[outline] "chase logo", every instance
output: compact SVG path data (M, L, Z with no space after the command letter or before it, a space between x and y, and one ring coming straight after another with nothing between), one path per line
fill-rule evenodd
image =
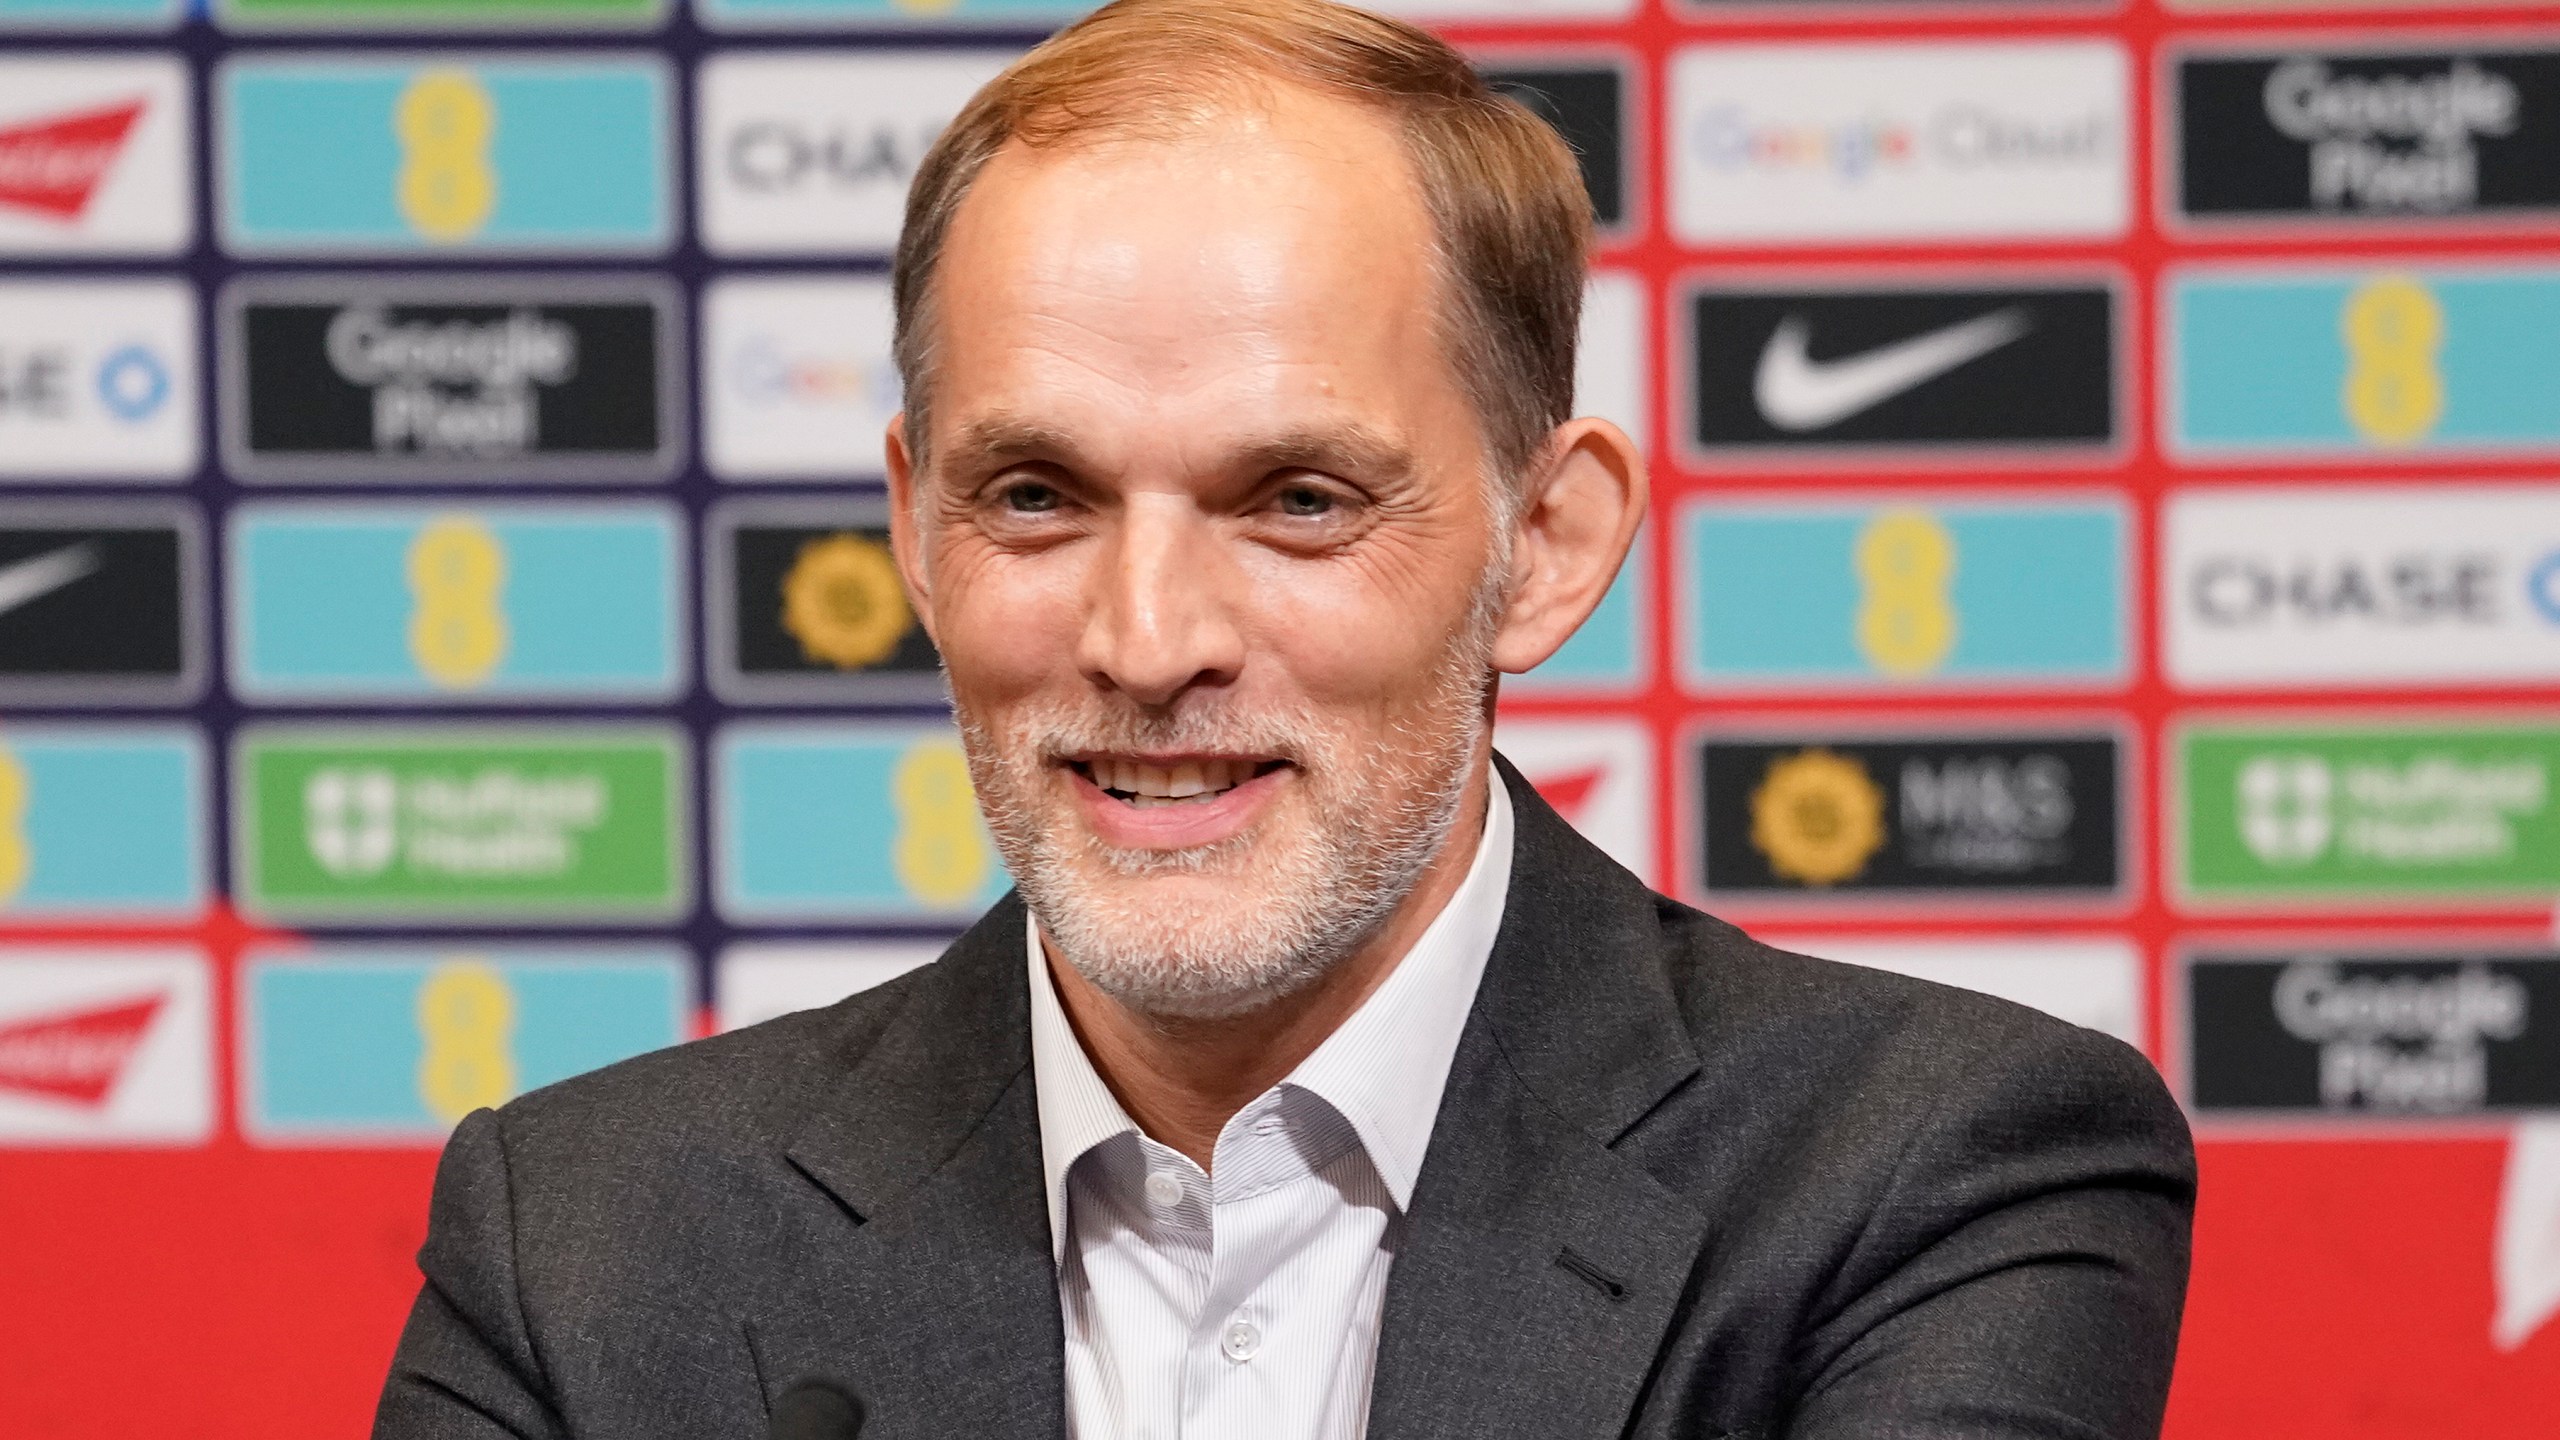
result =
M363 506L252 505L234 514L230 537L232 683L244 697L305 702L498 698L662 698L679 688L685 669L676 576L683 550L680 524L669 511L650 505L500 505L466 509Z
M194 733L169 727L86 725L0 727L0 918L85 920L192 916L205 900L205 764Z
M177 479L193 471L199 460L195 301L190 287L178 281L15 281L0 283L0 476L41 479Z
M665 248L673 229L669 171L670 82L661 61L643 56L493 56L476 53L450 56L261 58L228 62L219 73L221 230L226 247L243 254L535 253L569 251L649 252Z
M2192 270L2173 276L2166 288L2169 377L2164 387L2166 440L2181 455L2216 460L2542 451L2560 444L2560 267L2485 267L2432 270Z
M563 947L433 952L347 948L292 955L255 954L245 968L241 999L242 1127L254 1141L284 1145L361 1141L437 1143L464 1116L544 1085L686 1039L690 1027L687 965L678 953L652 948L613 950Z
M1682 655L1688 683L1699 690L1848 689L1977 683L2083 685L2116 682L2126 671L2124 513L2116 503L1840 505L1695 504L1683 519Z
M972 918L1002 894L1010 883L979 814L960 740L947 726L748 724L727 728L717 740L713 793L717 814L714 882L720 910L731 919L943 920Z
M914 170L945 124L1016 55L1006 50L731 53L714 55L702 65L696 161L703 243L717 254L885 254L895 246Z

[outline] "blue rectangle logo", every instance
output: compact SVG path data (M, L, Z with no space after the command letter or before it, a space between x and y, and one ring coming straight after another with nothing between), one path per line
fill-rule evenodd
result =
M1683 649L1685 678L1697 690L1872 689L1989 684L2097 685L2120 681L2127 674L2125 514L2119 503L2002 503L1917 501L1851 505L1696 504L1684 517Z
M206 767L201 741L191 729L113 725L15 726L0 726L0 918L82 920L191 917L206 900Z
M220 74L220 212L225 246L247 254L337 254L655 252L672 240L670 157L671 84L661 61L642 56L500 56L466 53L434 56L258 58L227 63Z
M690 970L680 952L659 948L397 949L348 947L303 954L253 954L244 968L241 996L242 1126L252 1139L267 1143L440 1142L461 1117L548 1084L688 1038L691 1006Z
M232 680L240 694L265 699L364 702L385 699L663 698L681 687L684 668L679 590L680 529L671 511L651 505L443 508L354 505L250 505L235 513L230 534Z
M2192 271L2173 275L2166 289L2165 331L2171 349L2164 392L2166 444L2175 454L2214 459L2418 455L2560 451L2560 267L2438 269L2434 270Z
M79 29L155 30L175 27L186 7L177 0L0 0L0 31Z
M732 919L949 920L972 918L1002 895L1010 883L977 808L960 742L948 725L750 725L731 726L716 741L713 805L717 808L716 893L720 910Z

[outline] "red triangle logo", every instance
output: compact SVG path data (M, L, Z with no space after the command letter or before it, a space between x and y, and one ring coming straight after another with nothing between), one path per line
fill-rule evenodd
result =
M29 210L67 223L80 219L147 105L147 100L136 100L109 107L0 129L0 205Z
M1544 800L1570 822L1578 822L1582 809L1606 774L1606 767L1597 765L1531 779L1533 787Z
M17 1091L95 1108L102 1107L169 997L165 994L99 1008L19 1020L0 1027L0 1092Z

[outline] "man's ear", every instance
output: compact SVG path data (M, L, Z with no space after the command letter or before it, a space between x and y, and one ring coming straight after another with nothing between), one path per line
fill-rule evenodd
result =
M916 486L920 483L906 440L904 416L901 412L888 422L884 447L890 530L893 552L911 608L929 637L938 643L923 554L924 537L917 530Z
M1649 504L1649 483L1641 451L1620 429L1605 420L1583 417L1559 427L1550 439L1542 466L1528 478L1515 523L1511 597L1494 642L1494 663L1504 673L1523 673L1548 659L1596 609L1622 566Z

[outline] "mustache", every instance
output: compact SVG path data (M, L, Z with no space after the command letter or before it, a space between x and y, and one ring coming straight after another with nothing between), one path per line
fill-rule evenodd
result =
M1296 706L1234 703L1188 704L1172 711L1154 712L1105 702L1091 707L1058 705L1008 719L1006 748L1053 764L1091 753L1190 752L1252 756L1300 765L1326 749L1331 728Z

